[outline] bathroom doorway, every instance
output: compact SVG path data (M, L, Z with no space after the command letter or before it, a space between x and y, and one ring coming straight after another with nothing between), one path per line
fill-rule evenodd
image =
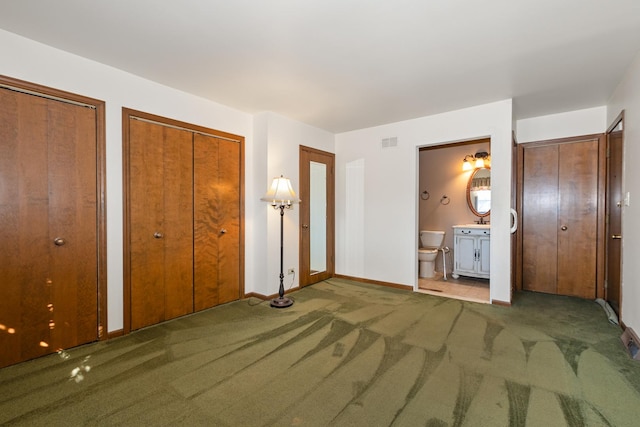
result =
M472 271L464 272L456 271L455 256L456 236L454 230L462 231L456 226L473 224L489 234L490 227L490 207L487 213L475 201L487 202L484 196L480 197L472 185L475 171L475 154L480 153L487 153L486 162L490 163L490 137L473 140L420 148L418 166L418 244L420 248L419 230L445 231L445 236L442 245L446 250L439 250L435 260L433 277L426 277L418 268L418 292L458 299L486 303L490 303L490 284L487 271L484 279L482 274L476 274ZM480 263L479 252L472 248L471 263ZM474 160L472 167L468 170L463 171L463 162L465 158L469 161ZM490 195L490 179L482 182L489 185L489 191L486 195ZM487 175L490 176L490 164L486 164ZM475 222L485 222L489 225L480 225ZM485 176L482 172L476 176Z

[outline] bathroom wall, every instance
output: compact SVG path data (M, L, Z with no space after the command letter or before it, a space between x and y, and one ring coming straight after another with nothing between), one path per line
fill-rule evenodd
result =
M490 142L468 143L419 150L419 182L418 186L419 230L442 230L446 232L444 244L453 250L453 225L472 223L479 219L468 208L466 198L466 187L472 171L462 171L462 161L465 155L474 154L479 151L490 152ZM442 271L442 254L439 253L436 263L436 271ZM452 255L447 258L447 271L451 273ZM428 199L424 201L422 191L426 191L430 194ZM444 195L448 196L446 200L442 200ZM490 221L490 216L484 219Z

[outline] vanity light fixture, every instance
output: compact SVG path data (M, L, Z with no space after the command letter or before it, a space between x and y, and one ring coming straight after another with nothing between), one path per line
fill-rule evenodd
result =
M474 156L476 160L475 164L475 168L483 168L488 165L489 161L489 154L486 152L477 152Z
M463 160L462 170L465 171L469 171L473 169L474 167L471 162L475 160L473 155L466 155Z
M462 171L468 171L489 166L490 159L490 155L486 151L481 151L473 155L466 155L463 160Z

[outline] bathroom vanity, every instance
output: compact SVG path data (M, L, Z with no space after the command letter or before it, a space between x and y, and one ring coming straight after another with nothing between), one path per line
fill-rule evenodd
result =
M465 276L489 279L490 275L490 228L489 224L468 224L453 226L454 242L454 255L453 272L452 277L457 279L460 275Z

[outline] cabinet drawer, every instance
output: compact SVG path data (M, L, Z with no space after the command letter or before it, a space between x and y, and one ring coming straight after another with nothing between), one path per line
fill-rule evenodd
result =
M487 229L475 228L454 228L454 234L457 235L461 235L482 236L489 236L490 234L490 229L486 228Z

